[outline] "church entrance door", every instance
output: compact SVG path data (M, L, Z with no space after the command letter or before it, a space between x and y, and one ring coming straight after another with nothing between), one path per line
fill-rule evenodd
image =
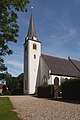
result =
M58 98L59 88L58 90L59 86L59 79L60 78L56 77L54 79L54 98Z

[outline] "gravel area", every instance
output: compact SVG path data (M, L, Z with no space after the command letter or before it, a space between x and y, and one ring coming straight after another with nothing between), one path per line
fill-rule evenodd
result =
M80 104L75 104L71 103L61 102L53 100L50 100L38 98L30 96L11 96L9 97L15 109L15 110L22 119L23 120L80 120Z

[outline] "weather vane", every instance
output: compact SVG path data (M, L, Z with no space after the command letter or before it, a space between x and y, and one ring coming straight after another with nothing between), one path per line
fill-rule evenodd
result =
M31 6L31 13L33 13L33 8L35 7Z

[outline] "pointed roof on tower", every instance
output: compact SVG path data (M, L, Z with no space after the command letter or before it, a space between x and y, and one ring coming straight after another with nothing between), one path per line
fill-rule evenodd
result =
M36 38L36 33L34 24L34 20L32 14L31 14L29 26L28 31L27 37L31 39L34 37Z

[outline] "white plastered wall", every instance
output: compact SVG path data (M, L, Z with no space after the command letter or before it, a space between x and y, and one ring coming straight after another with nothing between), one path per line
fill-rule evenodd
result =
M66 78L69 79L70 79L70 77L64 76L52 75L51 74L48 80L48 84L53 85L54 85L54 80L57 76L59 79L59 85L61 85L62 80Z
M40 58L41 54L41 46L40 42L36 42L36 41L29 40L28 43L28 94L34 94L36 90L36 86L38 77L39 65ZM33 49L33 44L35 43L37 45L37 49ZM34 55L36 55L36 59L34 59Z
M39 65L41 53L41 43L37 41L30 40L26 40L28 41L24 44L24 94L34 94L36 90L37 81L39 78L38 71L39 73L39 67L40 63ZM35 43L37 47L37 49L33 49L33 44ZM27 44L27 49L25 52L25 47ZM34 60L34 56L35 54L36 58Z

